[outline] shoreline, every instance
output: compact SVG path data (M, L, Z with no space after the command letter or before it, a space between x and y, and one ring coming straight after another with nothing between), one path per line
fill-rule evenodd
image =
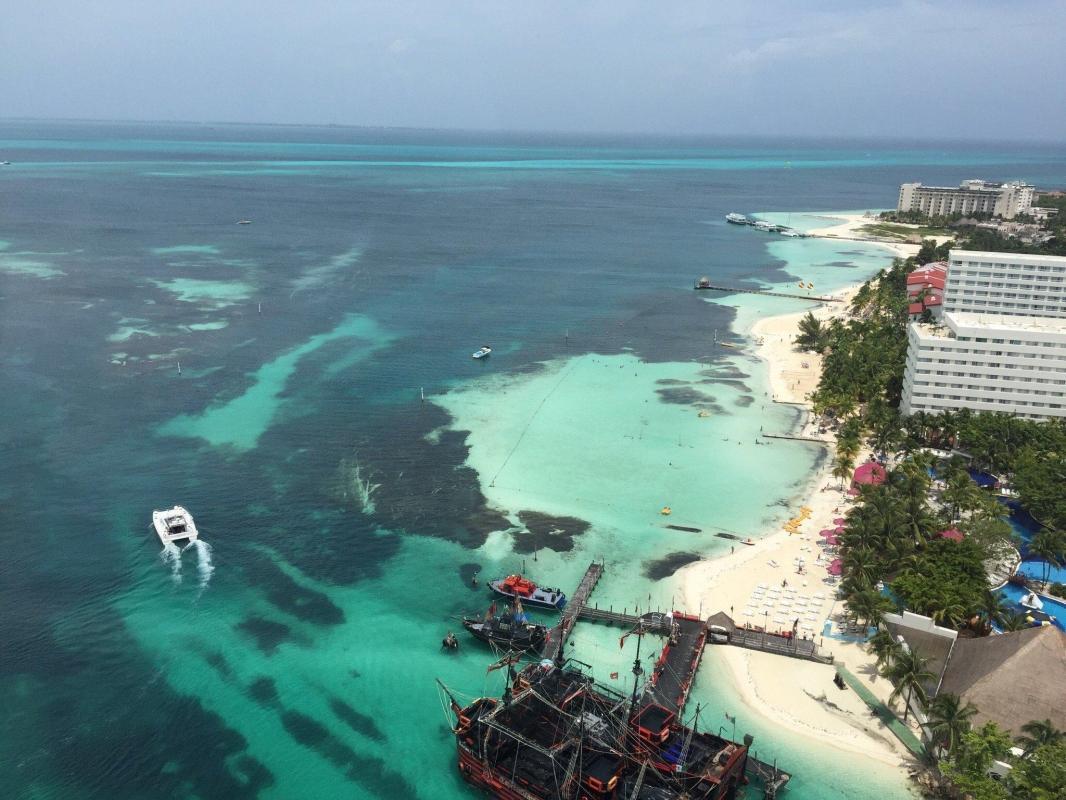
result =
M845 515L848 498L832 474L832 458L820 458L792 497L792 517L808 513L792 534L781 527L732 552L686 565L675 573L682 607L726 611L740 625L764 626L771 631L788 629L795 618L804 623L800 633L823 642L823 627L837 608L835 585L826 581L829 558L822 552L818 531L836 526L833 521ZM872 717L866 704L852 691L840 691L833 685L834 667L790 658L787 671L781 670L781 656L724 646L718 650L746 704L774 724L781 725L834 748L866 756L899 770L904 779L917 766L913 756L883 724ZM810 312L821 321L844 316L861 283L832 293L842 304L823 303L812 309L759 318L743 333L757 342L755 353L766 366L771 401L795 406L802 414L791 434L821 440L818 446L831 456L836 443L832 434L819 434L806 396L817 387L822 365L821 356L792 350L800 319ZM891 690L884 679L869 679L875 659L860 646L832 640L824 647L865 682L884 703ZM772 620L754 598L758 586L782 587L786 581L800 597L812 598L804 611L783 611L785 624ZM801 558L804 572L798 572Z
M833 213L826 213L825 216L843 220L838 224L807 230L807 235L812 237L855 241L870 244L880 245L892 251L896 257L905 258L917 254L920 249L920 245L869 237L862 234L861 230L865 225L873 223L876 219L868 217L863 214Z

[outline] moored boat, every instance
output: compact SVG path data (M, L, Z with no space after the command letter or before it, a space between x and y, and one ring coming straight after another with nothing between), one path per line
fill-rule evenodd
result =
M467 631L480 640L510 651L521 652L533 650L538 651L542 648L548 637L548 630L546 626L530 622L520 607L495 616L495 603L487 616L483 619L464 617L462 624Z
M479 350L475 351L471 356L475 359L482 359L490 355L492 351L491 347L487 345L483 345Z
M491 581L489 585L492 590L502 596L512 600L516 599L527 605L561 610L566 605L566 596L562 591L556 588L539 587L532 581L519 574L513 574L504 578Z
M193 542L197 540L198 532L192 516L184 507L177 505L170 509L152 511L153 526L163 545L181 542Z
M735 212L731 212L725 216L725 219L728 223L742 225L751 225L752 221L746 216Z

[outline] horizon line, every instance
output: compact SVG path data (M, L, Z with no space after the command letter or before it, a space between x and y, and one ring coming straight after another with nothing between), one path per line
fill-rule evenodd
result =
M171 125L249 127L340 129L451 133L600 137L640 137L670 139L733 138L747 137L777 140L796 139L815 141L843 140L881 142L910 142L914 144L962 143L975 144L1041 144L1066 146L1066 140L1047 138L1007 138L997 139L977 137L913 137L901 135L846 134L826 135L803 133L789 133L777 134L739 131L733 132L677 132L622 130L551 129L451 127L323 122L256 122L228 120L148 119L125 118L6 116L0 115L0 122L83 123L132 125Z

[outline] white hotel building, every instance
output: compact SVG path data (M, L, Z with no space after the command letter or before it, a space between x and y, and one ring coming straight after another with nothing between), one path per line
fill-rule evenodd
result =
M908 334L908 352L901 409L904 414L962 409L1003 412L1034 419L1066 416L1066 280L1066 258L953 250L944 297L944 313L938 324L911 323Z
M981 180L966 180L957 187L926 186L920 183L907 183L901 184L897 207L897 211L919 211L930 216L957 214L967 215L983 213L1012 220L1018 214L1027 213L1032 204L1035 186L1019 181L1004 183L991 183Z

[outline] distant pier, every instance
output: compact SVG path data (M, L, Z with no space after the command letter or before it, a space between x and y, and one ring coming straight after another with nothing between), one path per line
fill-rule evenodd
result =
M797 294L768 290L732 287L699 282L693 287L698 291L719 291L727 293L744 293L797 299L815 302L838 303L843 301L841 299L832 297Z

